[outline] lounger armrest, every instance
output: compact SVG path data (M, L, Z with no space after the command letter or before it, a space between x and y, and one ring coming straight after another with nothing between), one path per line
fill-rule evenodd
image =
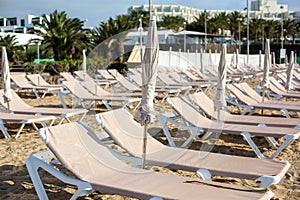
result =
M72 199L76 199L78 197L83 196L92 192L92 188L91 184L81 180L69 177L59 171L52 166L43 160L45 159L40 159L41 155L46 153L42 151L42 154L31 155L30 157L26 159L26 166L39 198L40 199L48 199L48 198L41 180L38 173L38 169L41 168L48 172L63 182L69 184L76 185L78 189L72 197ZM49 155L50 157L54 154L50 153Z
M64 108L68 108L63 98L64 97L66 97L72 100L72 102L75 98L72 96L71 96L69 91L60 91L59 93L58 91L58 96L60 100L62 105Z

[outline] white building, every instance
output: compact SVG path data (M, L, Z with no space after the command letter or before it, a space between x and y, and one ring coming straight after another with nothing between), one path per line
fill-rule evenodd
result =
M0 17L0 32L5 32L22 33L26 33L30 30L37 30L38 28L37 24L42 22L42 17L33 15L24 15L26 16L10 17Z
M300 21L300 12L288 11L288 5L284 4L277 4L277 0L256 0L251 2L251 10L249 7L249 18L261 18L274 20L280 20L284 15L284 18L299 19ZM152 5L151 8L152 13L157 16L157 20L162 20L164 16L181 16L189 23L194 21L196 17L205 12L208 18L214 17L218 14L225 12L227 14L235 11L231 10L210 10L193 8L184 6L176 5ZM128 14L133 10L142 10L149 11L149 5L141 5L139 6L132 6L128 8ZM246 17L247 15L247 9L238 11Z

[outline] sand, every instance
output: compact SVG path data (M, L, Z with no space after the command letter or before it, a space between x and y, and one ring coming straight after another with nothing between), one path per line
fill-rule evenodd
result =
M33 153L48 149L39 137L36 130L28 124L18 139L11 138L5 139L1 134L0 139L0 199L38 199L36 192L30 178L24 161ZM282 200L293 200L300 199L300 141L296 140L275 159L290 161L291 166L288 172L278 185L269 187L275 194L273 199ZM228 154L255 157L254 153L242 138L238 136L226 135L221 135L211 151L218 152ZM68 199L75 192L76 188L70 185L66 185L42 170L40 172L48 195L50 199ZM29 104L35 106L49 106L62 107L57 96L48 95L43 99L35 99L33 95L29 95L22 94L23 99ZM115 195L103 195L97 192L93 193L79 199L132 199L132 198ZM196 177L195 173L188 172L177 170L172 170L164 168L152 167L153 170L176 174ZM255 140L261 151L268 155L273 151L265 140L259 138ZM244 184L241 180L229 178L214 177L214 180L235 184ZM16 130L16 125L8 125L8 132L14 137ZM166 110L166 105L159 102L154 106L161 112ZM206 142L198 139L193 142L190 148L197 149L199 144ZM157 131L161 137L159 139L164 142L164 138L158 124L152 129ZM264 115L280 115L278 112L265 111ZM102 106L94 112L101 112L105 110ZM257 83L257 80L248 80L252 85ZM172 129L173 133L181 131L177 129Z

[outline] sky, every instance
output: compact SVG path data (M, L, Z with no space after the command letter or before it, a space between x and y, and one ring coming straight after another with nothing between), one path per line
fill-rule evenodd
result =
M127 14L127 10L130 6L148 4L150 0L0 0L0 16L4 17L15 16L24 16L28 14L38 15L51 13L55 10L62 11L66 11L69 17L77 17L82 20L87 20L85 25L86 27L97 26L101 22L106 21L110 17L114 17L121 14ZM215 10L243 10L246 6L246 0L151 0L152 4L166 4L187 6L200 9ZM287 4L290 11L300 11L300 5L299 0L277 0L278 4ZM249 0L250 5L251 0Z

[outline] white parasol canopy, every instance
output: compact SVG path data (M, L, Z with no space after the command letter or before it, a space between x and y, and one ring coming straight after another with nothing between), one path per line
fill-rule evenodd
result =
M217 90L216 95L214 99L214 108L217 112L218 110L218 120L220 120L219 112L220 110L224 110L226 106L225 95L225 89L227 72L226 61L226 44L223 44L222 47L219 64L218 69L218 79Z
M291 88L291 82L293 74L294 68L295 59L294 58L294 53L295 52L291 51L290 59L289 61L289 65L286 72L287 74L286 90L289 91Z
M264 63L263 70L264 68L263 72L264 71L263 75L263 79L261 83L261 85L263 92L263 101L264 101L266 90L269 89L270 84L269 77L269 70L271 65L270 50L270 44L269 39L266 39L265 50Z
M146 150L147 136L146 138L147 132L147 125L152 121L153 117L153 103L155 91L156 79L158 67L159 47L157 31L156 20L156 16L151 16L150 19L146 46L145 49L144 57L142 61L142 100L137 112L134 117L136 121L140 123L144 128L144 138L143 151L142 166L144 169L145 161Z
M2 72L2 77L4 92L3 96L5 101L7 104L7 108L10 109L9 102L11 101L12 97L10 89L11 89L10 84L11 84L10 77L10 73L8 61L6 49L6 47L2 47L2 66L1 64Z
M84 48L83 50L82 53L83 51L83 56L82 69L85 73L86 71L86 66L87 68L86 64L87 66L86 59L86 51Z

